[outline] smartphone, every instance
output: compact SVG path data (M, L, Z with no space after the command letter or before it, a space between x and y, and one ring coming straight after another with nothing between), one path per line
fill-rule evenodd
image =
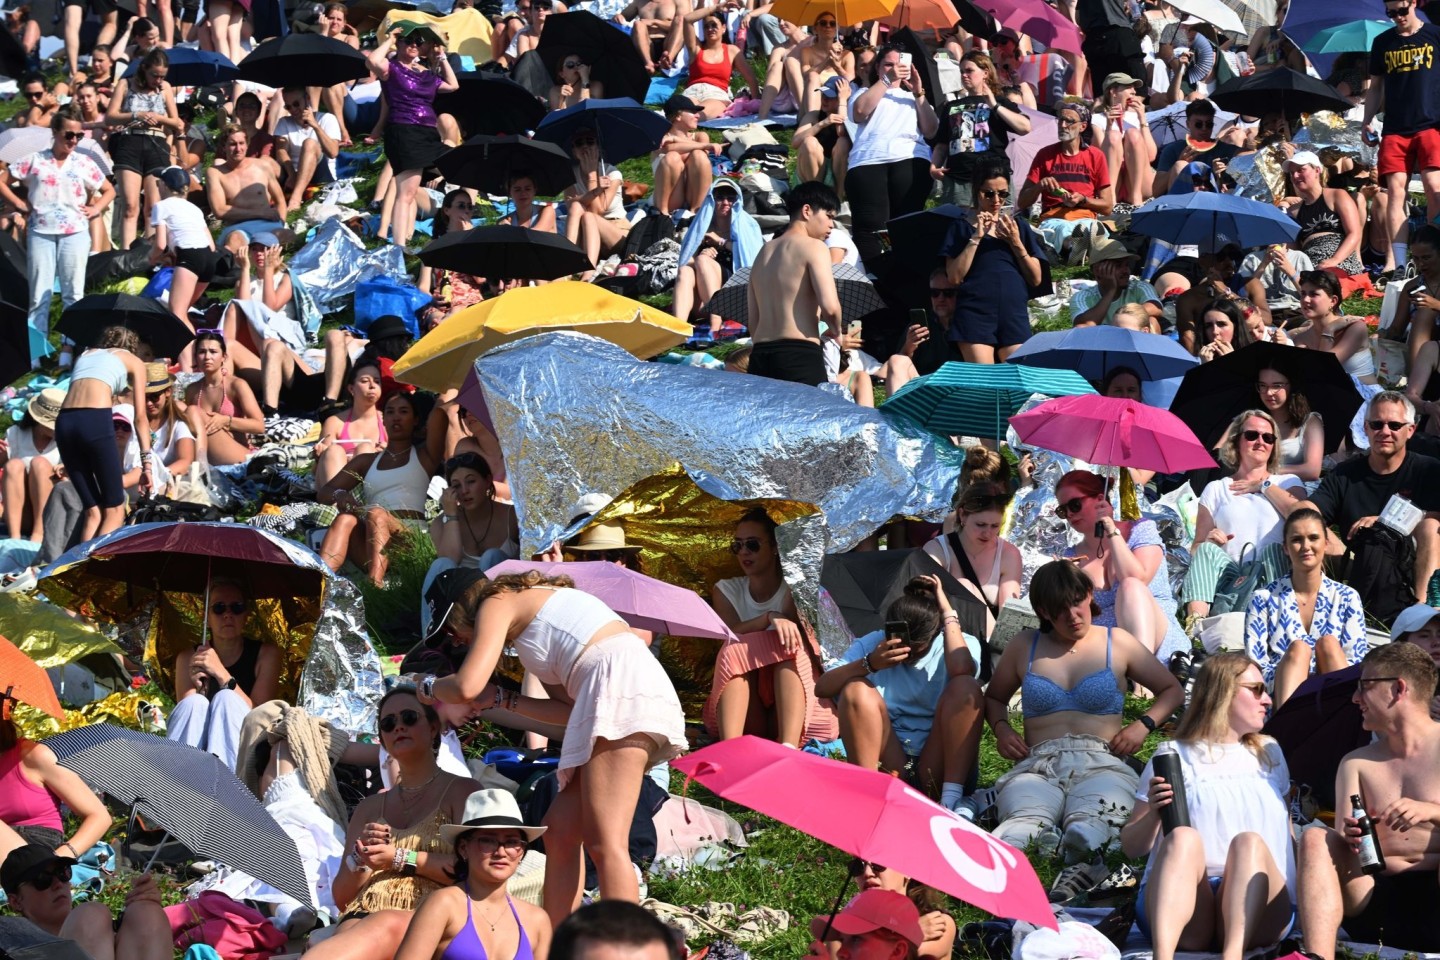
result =
M887 620L885 624L885 634L886 638L898 638L901 642L901 646L906 647L910 647L910 632L909 625L906 621L900 620Z
M909 324L926 327L928 323L928 314L926 310L917 308L909 310Z
M913 58L912 54L908 52L899 52L899 63L904 66L911 66Z
M862 334L862 322L858 320L854 320L849 322L847 329L848 334L853 337L860 337Z

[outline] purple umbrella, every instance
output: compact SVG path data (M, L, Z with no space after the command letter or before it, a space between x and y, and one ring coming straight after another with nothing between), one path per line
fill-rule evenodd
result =
M507 560L485 571L488 577L537 571L547 576L564 575L573 578L577 588L596 596L634 627L672 636L734 640L735 636L710 606L695 592L630 570L613 563L600 561L560 563Z

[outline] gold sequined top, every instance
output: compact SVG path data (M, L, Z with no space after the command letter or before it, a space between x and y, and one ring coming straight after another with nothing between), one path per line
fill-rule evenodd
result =
M387 909L414 910L425 896L442 885L421 875L408 876L386 869L371 873L346 910L346 916L365 914ZM395 848L420 852L453 854L453 846L440 837L440 827L449 821L445 813L438 805L427 818L406 829L391 828Z

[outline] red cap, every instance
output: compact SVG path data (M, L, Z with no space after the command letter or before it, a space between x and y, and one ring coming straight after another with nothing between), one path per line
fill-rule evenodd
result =
M909 941L917 947L921 946L924 939L920 925L918 909L907 897L893 891L872 889L861 892L842 910L832 918L830 927L833 932L843 935L862 935L878 929L885 929ZM811 920L811 934L818 940L824 933L826 918L822 916Z

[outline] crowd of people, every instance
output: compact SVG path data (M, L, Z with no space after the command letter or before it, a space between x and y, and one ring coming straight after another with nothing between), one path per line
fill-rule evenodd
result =
M1308 956L1334 960L1339 939L1440 951L1440 931L1426 907L1440 890L1440 700L1440 341L1435 334L1440 261L1440 33L1415 0L1383 0L1389 27L1322 53L1288 7L1211 23L1160 0L1059 0L1026 35L987 15L908 31L902 15L849 24L837 2L794 24L780 2L457 2L423 21L331 2L285 15L353 57L355 77L319 86L180 82L199 49L241 66L276 25L247 3L161 4L139 14L96 0L65 4L49 23L12 10L5 27L24 55L20 105L0 152L34 126L36 150L0 166L0 225L10 240L0 273L29 292L8 321L27 330L34 369L0 449L0 520L24 550L4 589L43 592L46 564L121 528L158 497L200 502L285 462L286 499L306 505L303 535L330 574L398 593L397 550L432 555L411 641L423 650L375 705L376 729L343 731L282 701L298 684L279 644L258 638L245 577L211 576L194 640L167 654L168 738L219 757L296 833L316 902L262 901L274 924L317 958L610 957L614 948L678 960L685 943L644 911L632 829L667 762L705 743L751 734L899 776L948 811L1021 850L1063 862L1050 899L1075 904L1094 888L1124 886L1106 856L1147 861L1131 895L1157 960L1198 949L1232 959L1298 934ZM574 537L522 558L526 497L548 478L510 475L518 450L487 413L465 407L459 378L437 393L406 383L402 357L514 293L568 278L635 295L664 292L720 376L781 380L799 418L828 393L865 407L920 389L946 365L1022 362L1040 310L1063 308L1075 333L1128 335L1130 361L1105 364L1090 387L1135 408L1167 405L1177 385L1146 362L1164 356L1229 387L1178 415L1220 466L1183 473L1087 464L991 435L929 437L935 448L965 447L950 513L937 523L896 516L854 548L923 551L926 566L890 585L881 628L824 644L812 585L794 582L779 512L750 504L701 591L726 629L703 709L690 718L660 654L672 638L638 627L554 568L487 576L503 560L600 561L643 575L652 557L620 516L596 517L622 490L591 490ZM122 918L69 897L71 870L112 826L103 802L43 744L23 737L0 690L0 879L12 911L99 956L168 957L171 937L153 878L135 879ZM959 935L939 893L873 861L855 861L855 899L814 926L814 957L948 957ZM321 329L315 291L292 265L346 217L418 304ZM1369 745L1334 757L1316 783L1292 785L1295 744L1264 731L1292 699L1346 682ZM425 247L498 226L523 229L519 243L572 253L566 269L541 277L435 265ZM552 763L525 806L467 765L458 733L483 717ZM1141 229L1191 195L1292 239ZM161 302L160 317L77 320L100 275ZM454 158L519 144L483 190ZM374 771L362 798L335 804L336 764ZM1009 769L992 784L978 781L985 728ZM1291 802L1301 786L1334 797L1327 824ZM1060 548L1040 550L1022 506L1038 502ZM1134 758L1161 738L1183 785ZM1345 311L1354 294L1384 297L1381 327ZM652 183L628 180L621 163L649 156ZM1385 854L1377 870L1359 860L1370 827ZM544 882L516 892L540 848ZM505 96L529 126L497 125ZM746 270L743 298L717 296ZM1183 797L1188 823L1161 828ZM1008 629L1027 608L1039 629Z

